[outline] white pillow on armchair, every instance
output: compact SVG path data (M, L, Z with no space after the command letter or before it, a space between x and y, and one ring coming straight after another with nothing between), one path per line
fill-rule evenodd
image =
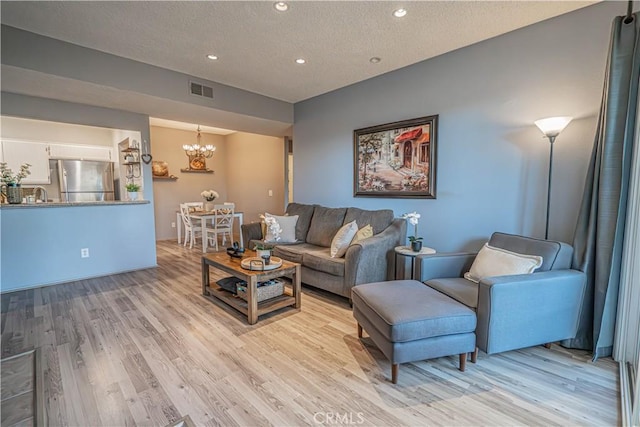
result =
M543 258L539 256L520 254L503 249L490 246L487 242L479 252L472 265L469 272L464 274L464 278L473 282L478 283L482 278L508 275L529 274L533 272L542 265Z

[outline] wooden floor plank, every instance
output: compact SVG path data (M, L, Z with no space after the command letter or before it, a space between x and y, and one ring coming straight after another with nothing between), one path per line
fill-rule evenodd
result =
M1 308L2 356L12 356L39 347L45 410L50 425L165 426L189 414L196 425L244 426L344 424L373 425L619 425L617 366L610 358L591 363L589 354L552 345L551 349L536 347L489 356L480 353L477 364L468 364L465 372L458 371L456 356L401 365L398 385L389 382L390 364L367 336L359 340L348 300L313 288L303 288L301 311L286 309L261 317L256 325L248 325L245 318L236 311L201 296L200 250L181 247L172 240L157 244L158 268L69 283L40 289L3 294ZM3 392L11 376L9 370L2 372ZM226 275L211 269L212 282ZM24 418L18 421L29 426L34 419ZM14 408L19 411L22 405L17 401Z

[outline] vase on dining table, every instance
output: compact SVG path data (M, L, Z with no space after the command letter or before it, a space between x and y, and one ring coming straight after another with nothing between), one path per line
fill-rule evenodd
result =
M204 210L208 212L213 211L214 209L214 203L212 202L205 202L204 205Z

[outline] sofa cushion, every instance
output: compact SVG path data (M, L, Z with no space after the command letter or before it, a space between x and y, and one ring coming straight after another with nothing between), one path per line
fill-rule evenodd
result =
M543 261L542 257L535 255L529 255L512 252L505 249L492 247L487 243L482 248L477 255L469 271L464 274L464 278L477 283L485 277L489 277L524 274L530 274L540 267Z
M477 308L478 302L478 284L463 278L444 278L440 279L433 279L425 282L428 286L442 293L471 308Z
M367 224L366 226L362 227L359 229L350 244L354 244L358 242L373 236L373 229L371 225Z
M354 221L348 223L341 227L332 240L331 244L330 253L332 258L339 258L344 256L348 248L355 236L358 231L357 223Z
M392 210L384 209L386 210L365 210L352 207L348 207L344 220L344 224L355 220L359 228L369 224L372 226L374 234L378 234L387 228L392 222L394 218L394 214Z
M273 233L269 226L266 226L265 235L265 242L270 243L292 243L297 241L296 236L296 226L299 219L298 215L279 216L267 213L265 213L265 220L262 221L266 224L269 218L274 218L280 229L278 239Z
M309 268L335 276L344 277L345 269L345 258L333 258L331 257L329 248L323 248L322 250L318 250L307 252L302 255L302 265Z
M314 211L309 230L307 235L306 242L327 248L331 246L332 239L344 223L344 220L347 208L329 208L320 206L316 206Z
M306 243L299 243L295 244L291 244L287 245L279 244L274 247L273 254L274 256L282 258L289 261L298 263L302 263L303 254L307 252L312 251L322 250L323 248L310 244Z
M306 241L309 228L314 211L316 205L311 205L296 203L291 203L287 205L286 213L291 216L298 215L298 221L296 225L295 236L298 241L302 242Z
M561 265L566 263L565 259L566 250L560 242L538 239L527 237L496 232L491 237L488 243L491 246L504 249L521 254L541 256L543 260L542 264L537 271L548 271L554 269L570 268L570 265ZM571 254L568 255L570 260Z

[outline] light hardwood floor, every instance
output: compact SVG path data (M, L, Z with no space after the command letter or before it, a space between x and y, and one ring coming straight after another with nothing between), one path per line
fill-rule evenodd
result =
M566 350L554 344L551 349L538 347L489 356L480 352L477 364L468 364L465 373L457 370L458 355L401 366L398 385L389 383L390 364L367 336L360 342L347 300L304 287L301 311L290 308L262 317L256 325L250 326L240 313L201 296L200 253L167 241L158 243L158 268L1 295L2 358L40 347L45 409L50 425L97 426L167 425L188 414L196 425L381 425L618 425L620 421L618 397L617 366L610 358L591 363L587 352Z

